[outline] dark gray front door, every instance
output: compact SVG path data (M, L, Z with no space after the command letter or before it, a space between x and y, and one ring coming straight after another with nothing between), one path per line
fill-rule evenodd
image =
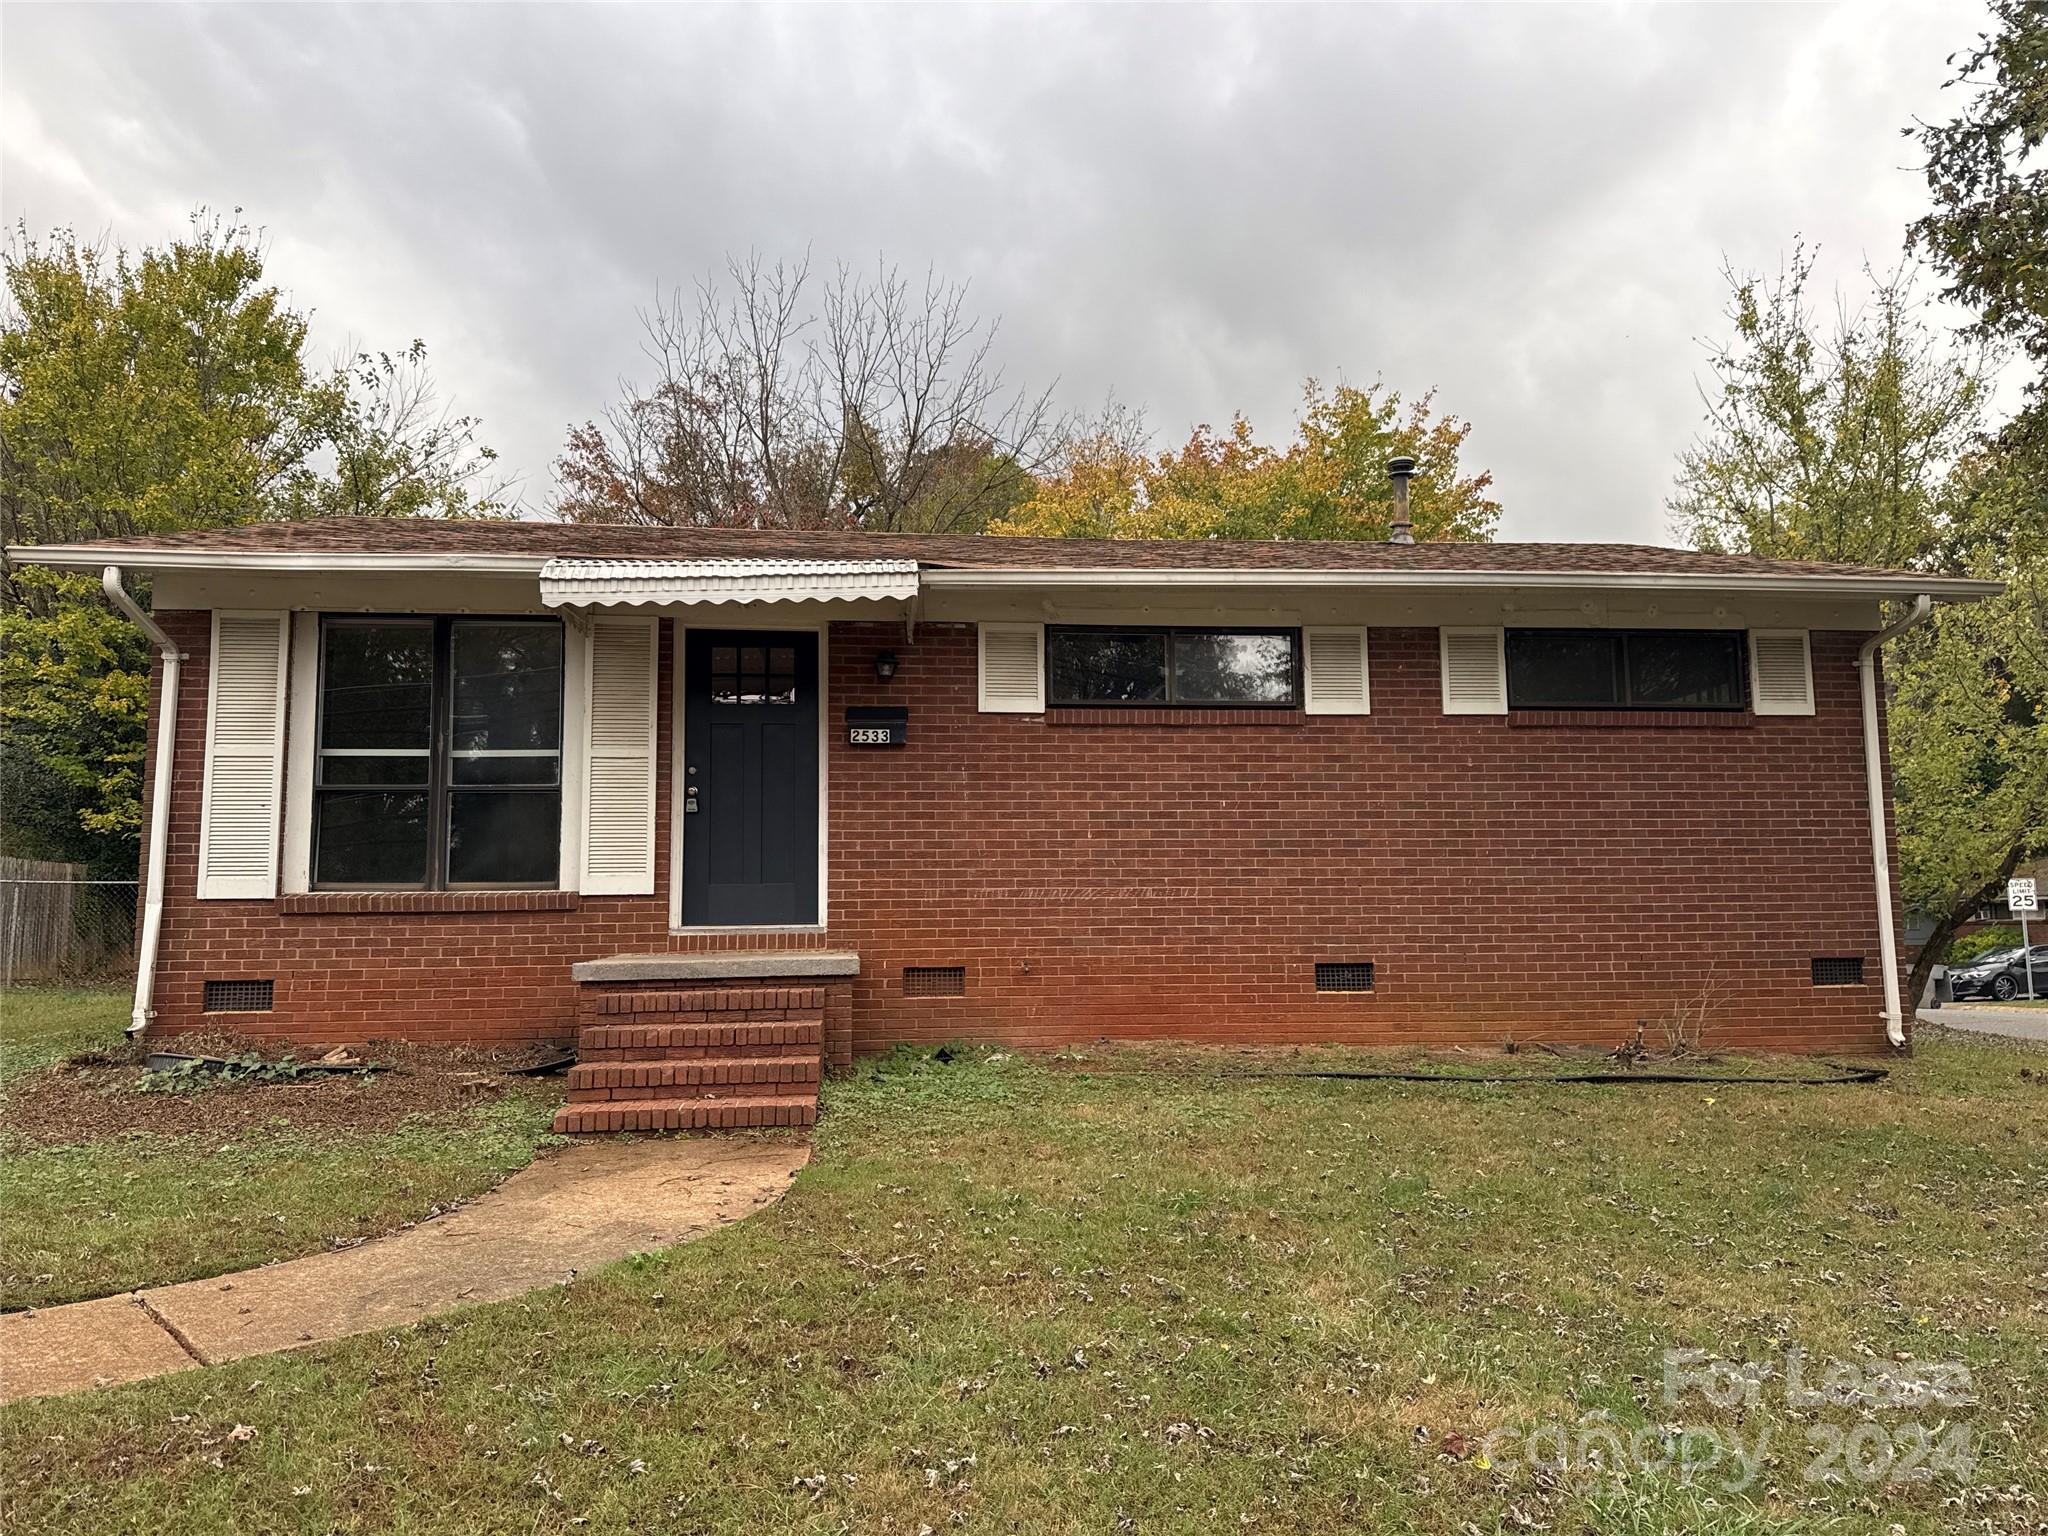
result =
M686 643L684 716L683 917L686 926L813 924L818 912L819 709L817 636L808 632L688 630Z

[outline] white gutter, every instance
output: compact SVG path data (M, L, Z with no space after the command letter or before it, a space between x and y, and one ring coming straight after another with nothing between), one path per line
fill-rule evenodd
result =
M252 571L316 574L343 572L465 572L511 576L537 575L550 556L496 553L430 552L426 553L247 551L236 552L202 549L169 549L103 544L71 546L10 546L5 553L18 563L73 569L102 565L111 557L118 557L131 569L148 572L163 570Z
M1761 573L1396 569L1355 570L1263 568L963 568L923 564L918 576L922 589L1035 590L1072 587L1147 588L1544 588L1778 593L1906 599L1922 593L1959 601L2002 593L2003 583L1957 578ZM115 556L137 571L251 571L329 575L343 573L464 573L538 577L552 559L579 560L540 554L430 552L240 551L80 545L11 547L6 554L17 562L59 568L92 568ZM603 562L621 567L669 562L614 558Z
M1925 593L1959 599L1995 596L2004 591L2003 583L1954 578L1813 575L1776 573L1738 574L1545 570L1396 570L1136 568L1066 569L970 569L927 566L920 575L924 589L1029 590L1074 587L1152 588L1159 587L1499 588L1652 589L1903 598Z
M1886 815L1888 800L1883 770L1883 749L1879 733L1875 662L1882 644L1925 621L1933 609L1933 596L1925 592L1917 596L1908 615L1872 636L1861 646L1857 662L1860 677L1866 780L1884 992L1884 1021L1889 1044L1902 1048L1906 1045L1894 927Z
M103 570L102 585L108 600L158 646L163 668L159 706L142 927L138 945L137 972L131 1021L126 1032L131 1038L142 1033L152 1015L153 987L162 918L180 673L185 654L124 589L121 567L110 565Z

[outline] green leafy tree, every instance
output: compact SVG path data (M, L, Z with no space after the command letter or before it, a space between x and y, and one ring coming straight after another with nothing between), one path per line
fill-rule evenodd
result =
M261 244L244 224L198 214L184 238L138 251L83 242L66 230L40 240L19 225L4 258L7 307L0 321L0 536L7 545L31 545L333 514L386 515L485 513L501 510L503 488L485 482L493 454L476 442L476 421L440 407L420 344L319 367L308 359L308 323L264 277ZM0 834L9 853L87 862L107 873L133 868L146 711L147 649L88 579L10 567L0 571Z
M2048 704L2042 649L2048 646L2048 166L2039 158L2048 133L2048 9L2020 0L1992 0L1991 27L1952 59L1958 111L1947 121L1908 127L1925 154L1931 208L1909 230L1913 243L1947 281L1946 297L1975 312L1971 335L2015 348L2027 370L2025 404L1966 465L1967 506L1948 542L1948 560L2009 581L2007 597L1953 620L1957 631L1950 672L1968 678L1971 653L1982 658L1983 693L1956 707L1982 727L1926 744L1924 791L1914 788L1922 758L1902 762L1901 794L1925 803L1910 819L1930 826L1924 850L1908 867L1927 876L1917 897L1938 920L1915 979L1926 971L1959 920L1993 897L2015 867L2048 851L2048 770L2042 767ZM1913 834L1902 807L1902 843ZM1951 682L1938 696L1955 698Z
M1041 480L1032 498L991 525L991 532L1072 537L1384 540L1391 529L1393 491L1385 470L1389 457L1404 453L1417 459L1410 508L1418 540L1473 541L1491 539L1501 508L1488 494L1492 474L1464 472L1459 458L1471 424L1435 410L1433 393L1411 401L1379 385L1327 389L1309 379L1293 441L1283 448L1262 443L1242 416L1223 434L1201 426L1179 450L1154 456L1144 448L1141 422L1115 411L1071 440L1063 463Z
M2008 582L2006 594L1985 603L1938 607L1931 621L1894 641L1885 658L1903 898L1908 908L1936 923L1908 986L1917 999L1952 933L2024 859L2041 849L2048 806L2048 657L2044 657L2043 551L2038 522L2028 516L2029 481L2018 460L1985 442L1985 357L1979 345L1945 336L1927 323L1907 273L1872 278L1872 301L1854 309L1838 298L1828 319L1806 300L1812 261L1800 252L1776 282L1730 274L1732 340L1714 352L1706 429L1682 457L1671 508L1680 533L1700 548L1976 576Z
M1918 998L1959 925L2001 896L2004 883L2024 863L2048 852L2048 520L2042 519L2038 475L2025 457L1994 445L1966 459L1951 478L1958 509L1944 539L1944 568L2007 583L2004 595L1980 603L1939 608L1932 623L1903 637L1893 661L1890 730L1898 820L1902 892L1906 906L1934 923L1912 973L1910 997Z
M2040 401L2043 371L2048 368L2048 166L2035 159L2048 136L2048 9L2027 0L1992 0L1993 28L1950 62L1960 64L1946 88L1960 93L1960 111L1949 121L1905 129L1923 148L1932 206L1909 230L1914 243L1948 280L1947 297L1976 313L1975 332L2017 344L2035 367L2034 395Z
M13 574L19 600L0 612L0 827L8 854L87 864L97 878L124 878L134 873L140 821L140 787L147 727L149 648L132 624L98 600L90 580L25 567Z
M1728 271L1730 339L1710 354L1711 381L1702 391L1708 422L1693 447L1681 455L1677 491L1670 504L1683 536L1702 549L1899 568L1926 564L1940 542L1947 471L1982 432L1986 379L1984 355L1955 345L1926 324L1909 271L1867 275L1872 292L1869 302L1851 311L1839 296L1825 319L1809 297L1813 257L1801 247L1775 280Z

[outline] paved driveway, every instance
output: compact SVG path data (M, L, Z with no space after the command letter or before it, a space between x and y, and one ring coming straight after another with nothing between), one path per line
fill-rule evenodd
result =
M2048 1009L2005 1008L1951 1003L1934 1010L1923 1010L1919 1015L1920 1021L1959 1030L2048 1043Z

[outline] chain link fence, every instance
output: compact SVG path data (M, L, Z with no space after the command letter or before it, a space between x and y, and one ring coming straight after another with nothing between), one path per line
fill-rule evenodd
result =
M118 981L126 978L133 968L138 884L132 880L95 880L87 878L84 866L0 857L0 984Z

